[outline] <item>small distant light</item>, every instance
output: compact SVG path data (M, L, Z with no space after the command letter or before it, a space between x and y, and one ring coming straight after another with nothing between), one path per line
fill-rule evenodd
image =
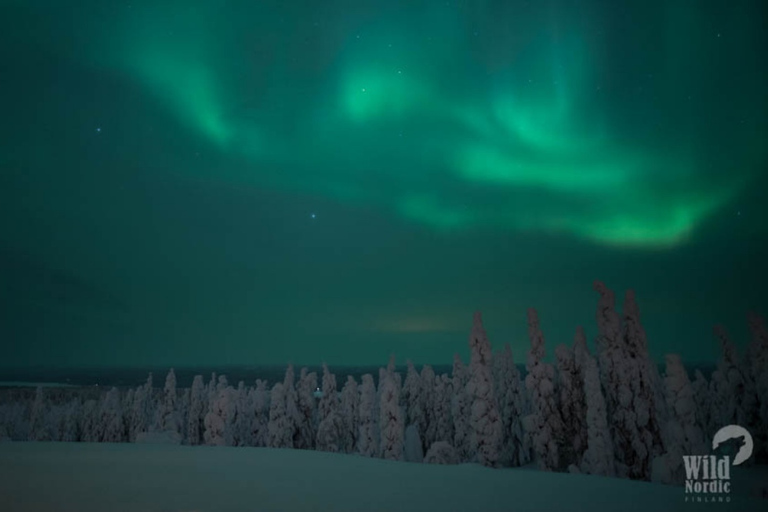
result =
M314 213L312 213L311 216L312 219L315 219L316 218L316 214Z
M100 127L97 127L96 130L96 132L100 133L102 130Z

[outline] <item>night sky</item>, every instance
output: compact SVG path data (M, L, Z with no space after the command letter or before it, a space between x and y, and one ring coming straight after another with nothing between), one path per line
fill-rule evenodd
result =
M549 348L572 339L576 325L583 324L590 339L596 334L594 279L604 280L621 298L626 288L635 288L653 357L675 351L688 361L712 361L719 355L712 326L723 322L741 347L747 342L746 312L767 313L768 68L765 2L756 1L422 1L194 0L62 1L5 0L0 11L0 365L148 365L329 363L334 364L385 364L390 353L422 363L447 363L457 351L466 357L473 310L481 310L492 344L510 343L518 363L526 361L526 308L537 307Z

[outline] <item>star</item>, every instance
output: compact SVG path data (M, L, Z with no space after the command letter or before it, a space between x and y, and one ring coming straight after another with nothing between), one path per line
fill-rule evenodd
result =
M312 219L315 219L316 218L316 214L314 213L312 213L311 216Z
M96 130L97 133L100 133L102 131L101 127L97 127Z

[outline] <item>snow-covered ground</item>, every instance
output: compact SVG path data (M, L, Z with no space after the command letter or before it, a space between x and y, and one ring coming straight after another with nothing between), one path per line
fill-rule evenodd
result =
M683 488L591 476L541 472L527 469L493 470L476 465L442 466L396 462L322 452L257 448L197 447L139 444L29 443L0 443L0 510L7 512L75 511L80 512L221 512L242 511L289 512L308 511L380 512L435 511L489 512L500 511L640 511L647 512L711 510L768 511L768 501L736 494L730 503L685 503ZM742 479L734 473L733 486L737 489Z

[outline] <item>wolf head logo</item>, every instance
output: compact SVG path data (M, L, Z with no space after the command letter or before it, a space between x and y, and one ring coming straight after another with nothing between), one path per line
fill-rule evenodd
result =
M754 445L751 434L744 428L738 425L727 425L719 430L715 435L713 439L712 448L714 451L722 443L734 438L743 438L743 444L739 449L733 460L732 465L736 466L747 460L752 454Z

